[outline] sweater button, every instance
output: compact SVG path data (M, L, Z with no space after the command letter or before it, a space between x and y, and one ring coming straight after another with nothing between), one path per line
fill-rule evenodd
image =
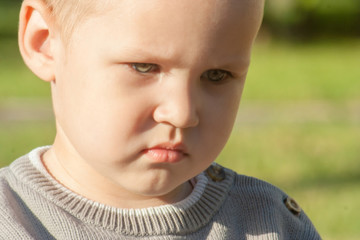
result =
M224 180L226 175L224 170L223 167L215 163L214 163L209 167L207 168L206 172L209 177L215 182L219 182Z
M284 201L285 205L294 215L299 216L301 212L302 211L300 206L298 204L293 198L289 197L287 197Z

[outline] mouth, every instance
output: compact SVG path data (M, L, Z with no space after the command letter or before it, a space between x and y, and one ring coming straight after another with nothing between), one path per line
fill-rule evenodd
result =
M185 150L185 148L182 143L177 144L167 143L163 143L165 144L160 144L143 150L142 152L149 158L153 161L157 163L176 163L181 161L188 155Z

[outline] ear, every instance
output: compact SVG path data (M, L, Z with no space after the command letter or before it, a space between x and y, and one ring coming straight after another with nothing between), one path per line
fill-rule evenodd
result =
M50 28L51 24L51 15L50 11L42 1L34 0L25 0L22 5L20 13L19 26L19 44L20 52L27 66L40 78L45 81L55 81L54 68L54 56L52 46L52 33Z

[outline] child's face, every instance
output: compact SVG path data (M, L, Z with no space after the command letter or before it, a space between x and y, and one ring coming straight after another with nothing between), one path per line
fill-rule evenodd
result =
M124 0L113 3L110 10L89 19L76 27L68 50L61 49L60 43L56 48L56 80L53 84L52 88L58 132L54 146L59 155L91 166L97 173L117 186L120 190L144 196L163 196L171 193L189 179L201 172L215 160L225 144L232 129L242 92L249 62L251 46L260 21L261 7L256 1L194 0L173 1L163 0ZM87 170L69 166L67 170L74 173ZM82 173L83 180L86 184L86 174Z

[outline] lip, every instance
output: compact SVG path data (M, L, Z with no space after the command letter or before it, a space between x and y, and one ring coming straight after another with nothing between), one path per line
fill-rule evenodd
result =
M186 152L184 145L180 143L175 144L171 143L163 143L143 150L142 152L149 158L153 161L157 163L177 163L181 161L188 155Z

